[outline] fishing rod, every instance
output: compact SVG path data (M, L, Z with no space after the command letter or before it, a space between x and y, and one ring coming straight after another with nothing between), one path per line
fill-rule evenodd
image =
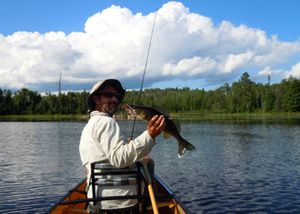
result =
M146 71L147 67L148 61L150 50L151 45L154 31L156 21L157 11L158 10L156 10L153 23L151 33L150 39L149 43L146 57L145 64L142 77L140 88L138 95L137 102L135 103L140 104L140 99L143 88L145 76ZM131 135L130 139L133 139L133 135L136 121L136 116L134 116L133 124L132 128Z
M148 168L146 163L142 163L145 175L148 185L148 190L154 214L159 214L158 207L156 202L151 180L151 179ZM140 104L140 99L143 88L143 87L148 61L150 50L151 45L154 31L157 13L157 10L156 10L152 28L150 39L148 47L144 69L142 79L140 88L137 101L137 104ZM134 127L135 127L136 119L136 115L134 118L132 130L131 135L131 139L133 139Z

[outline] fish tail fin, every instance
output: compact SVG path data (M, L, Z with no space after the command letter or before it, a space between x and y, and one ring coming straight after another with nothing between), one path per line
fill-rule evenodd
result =
M182 139L179 140L178 154L179 158L181 158L185 152L186 150L190 150L191 151L195 149L195 147L190 143L186 140L182 138Z

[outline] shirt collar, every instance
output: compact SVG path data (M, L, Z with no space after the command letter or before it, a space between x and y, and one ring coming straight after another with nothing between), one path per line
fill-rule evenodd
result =
M109 116L110 118L110 115L108 113L100 112L96 110L94 112L93 110L90 114L90 117L95 116Z

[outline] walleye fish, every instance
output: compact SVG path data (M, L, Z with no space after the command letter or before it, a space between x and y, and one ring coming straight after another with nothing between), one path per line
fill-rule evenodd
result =
M127 111L130 115L136 116L149 122L151 118L156 115L162 115L164 116L166 125L163 131L165 137L173 136L177 140L179 145L178 150L178 157L182 157L186 150L193 150L196 148L195 147L181 136L175 124L167 115L156 109L151 107L137 105L127 104L123 104L123 109Z

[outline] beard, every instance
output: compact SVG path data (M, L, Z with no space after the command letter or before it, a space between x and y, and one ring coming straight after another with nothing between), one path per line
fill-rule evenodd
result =
M117 110L118 105L113 103L109 104L103 104L101 108L101 111L110 115L111 116L113 116Z

